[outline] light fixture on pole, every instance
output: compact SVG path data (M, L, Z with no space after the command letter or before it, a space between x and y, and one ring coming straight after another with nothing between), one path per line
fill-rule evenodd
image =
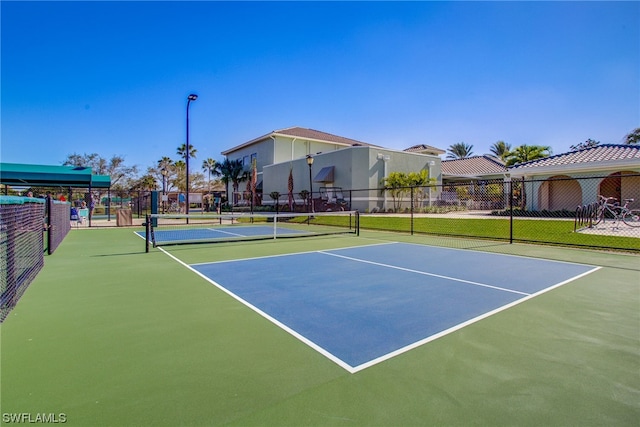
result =
M310 212L314 212L313 201L312 179L312 167L314 160L314 159L310 154L306 156L306 160L309 167L309 177L310 185L309 200L309 204Z
M186 111L186 138L185 155L186 177L186 200L185 213L189 215L189 159L190 155L189 132L189 108L191 101L195 101L198 97L198 96L194 94L189 94Z

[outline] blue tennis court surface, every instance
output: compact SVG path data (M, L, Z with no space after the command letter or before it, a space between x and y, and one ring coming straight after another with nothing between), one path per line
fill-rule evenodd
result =
M399 243L384 244L224 262L196 264L190 266L213 283L327 356L352 373L360 370L522 301L598 269L592 266L512 256Z

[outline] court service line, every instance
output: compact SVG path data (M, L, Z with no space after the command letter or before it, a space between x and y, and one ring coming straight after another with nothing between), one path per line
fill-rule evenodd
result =
M329 252L319 251L318 252L326 255L333 256L358 262L404 271L449 280L468 284L476 286L484 287L516 294L527 296L531 294L523 292L491 285L443 275L416 270L372 261L350 257Z
M207 228L207 230L208 230L224 234L241 237L249 237L249 236L241 234L235 233L230 232L221 230L214 228Z
M190 264L194 266L214 264L232 262L239 262L256 260L270 258L285 257L317 253L320 251L316 250L308 250L310 251L295 252L289 253L268 255L245 258L241 258L225 260L215 261L210 261ZM381 243L366 245L350 246L339 248L335 248L335 250L351 249L358 248L391 244L396 242L385 242Z

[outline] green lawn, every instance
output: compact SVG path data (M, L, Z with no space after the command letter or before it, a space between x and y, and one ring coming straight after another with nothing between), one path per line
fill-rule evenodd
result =
M565 220L539 219L522 219L516 218L513 222L513 241L547 243L565 245L572 245L592 247L603 247L625 249L636 251L640 251L640 238L615 236L606 236L578 233L574 232L574 222ZM510 236L509 218L484 219L464 218L443 218L415 217L413 227L414 233L426 233L430 234L508 240ZM411 221L409 217L372 216L364 216L360 218L361 229L383 230L411 232Z
M417 426L422 425L635 426L640 418L640 260L636 255L492 242L458 241L478 249L605 266L596 272L411 351L352 375L215 287L157 249L144 254L144 242L129 229L77 229L69 234L1 327L1 409L3 414L65 413L68 426L200 426L215 425L248 426ZM189 263L325 249L398 240L416 243L450 244L442 237L363 231L360 237L351 236L170 247L171 255ZM290 273L292 284L304 280L305 265Z

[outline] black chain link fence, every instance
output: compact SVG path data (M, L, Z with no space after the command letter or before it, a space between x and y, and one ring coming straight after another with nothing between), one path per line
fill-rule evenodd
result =
M71 228L71 204L67 202L56 201L51 198L47 198L47 250L49 255L53 254L60 244L68 234Z
M557 176L544 179L521 178L492 180L473 179L453 181L437 185L365 189L346 189L328 186L314 190L312 198L307 191L289 195L286 190L263 196L264 209L284 211L317 211L358 210L361 214L361 228L416 234L558 245L640 252L640 227L638 214L640 207L640 174L628 172L608 175L575 177ZM608 200L609 209L603 209L603 200Z
M385 188L349 191L350 201L365 208L361 219L361 228L365 228L446 236L561 245L634 251L640 251L640 174L629 173L575 178L563 176L545 179L475 180L420 187Z
M20 197L2 196L0 202L0 323L5 319L40 271L44 265L44 254L43 250L44 240L43 230L46 204L44 199L28 199Z

